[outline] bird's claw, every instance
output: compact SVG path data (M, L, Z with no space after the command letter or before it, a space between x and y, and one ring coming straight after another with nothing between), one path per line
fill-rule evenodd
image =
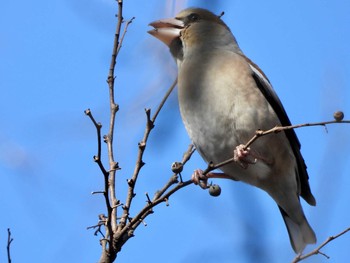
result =
M235 150L234 151L234 161L238 163L241 167L245 169L249 167L247 166L250 164L254 164L257 162L257 158L256 158L252 155L249 147L245 149L245 145L241 144L242 145L237 146Z
M209 187L208 183L208 179L207 175L203 174L203 170L199 169L196 169L192 175L191 179L192 181L195 185L199 185L202 189L207 189Z

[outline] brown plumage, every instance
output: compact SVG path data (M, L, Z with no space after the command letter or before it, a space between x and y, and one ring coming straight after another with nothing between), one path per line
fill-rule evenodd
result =
M246 143L254 134L257 129L267 130L277 125L290 125L289 119L280 101L264 73L249 59L244 55L227 25L217 16L207 10L198 8L190 8L181 12L173 19L160 20L149 24L155 28L148 32L168 45L178 65L178 92L181 115L187 131L197 150L206 161L216 163L221 162L232 157L235 148L236 163L232 163L220 168L224 174L210 174L204 177L198 169L193 177L195 183L206 182L207 177L223 177L247 183L262 189L268 193L277 203L287 227L293 249L297 253L301 252L307 244L316 242L315 234L306 219L299 200L300 195L311 205L315 205L316 201L310 190L305 163L300 152L300 144L293 130L259 138L248 151L242 150L241 144Z

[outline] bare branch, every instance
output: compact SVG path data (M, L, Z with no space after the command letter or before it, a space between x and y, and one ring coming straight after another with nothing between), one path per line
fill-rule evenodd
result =
M109 72L108 74L107 81L109 88L110 117L109 127L109 131L106 137L107 148L108 152L109 164L110 168L109 172L108 181L104 183L107 184L109 191L106 192L110 194L110 201L113 207L118 203L116 196L115 187L115 178L116 172L119 168L118 164L114 159L114 153L113 144L116 112L119 110L119 105L115 103L115 75L115 67L117 60L117 55L120 44L119 41L122 23L123 23L123 0L118 0L118 20L116 28L112 53ZM108 212L108 222L107 224L110 231L109 235L111 244L113 240L113 236L117 229L117 211L115 208L110 208ZM111 247L109 250L111 251Z
M13 238L11 236L11 232L9 227L7 230L8 234L7 245L7 253L8 263L11 263L10 248L11 243L13 242Z
M193 183L191 180L185 182L181 182L183 181L178 182L176 174L173 174L169 180L162 189L156 192L151 202L149 197L147 200L147 204L122 230L119 234L119 236L124 236L129 231L133 232L144 219L149 215L153 213L152 208L161 203L164 202L168 203L169 197L176 192L181 189ZM182 164L185 165L190 159L195 150L193 146L194 145L190 145L184 155L182 160ZM173 184L177 184L173 188L167 191Z
M341 236L350 231L350 227L337 234L338 235L328 237L323 243L316 248L310 252L304 255L300 254L295 257L291 263L294 263L299 262L311 256L315 255L320 254L324 256L328 259L331 258L319 250L323 249L322 248L335 239L336 239Z
M274 133L278 133L285 130L295 129L297 128L315 126L322 126L326 127L326 125L331 124L348 123L349 125L350 121L350 120L334 120L330 121L320 122L311 123L307 123L295 125L287 126L277 126L269 130L265 131L257 130L255 135L249 140L245 146L245 150L246 149L256 140L260 137L263 136Z
M124 31L119 44L117 50L117 57L118 55L120 50L122 46L122 44L124 40L124 38L127 32L128 26L132 23L135 18L136 17L132 17L130 20L126 21L126 23L124 27Z
M140 171L144 164L143 157L144 153L151 130L154 128L154 124L159 113L171 93L176 86L177 80L175 80L166 93L163 98L156 111L152 118L151 115L151 109L145 109L146 117L146 127L144 133L143 139L138 144L139 149L134 170L132 177L128 181L128 185L129 185L127 198L125 202L124 208L124 212L120 220L119 225L118 232L121 233L122 229L125 227L128 216L129 218L129 213L132 202L134 195L134 191L138 177Z
M244 149L246 149L252 145L258 138L271 134L275 134L285 130L287 130L305 127L318 126L322 126L326 127L326 125L333 124L337 124L344 123L349 124L350 120L334 120L330 121L300 124L287 126L277 126L268 130L264 131L262 130L258 130L256 131L254 136L244 145ZM207 168L205 169L203 173L204 175L227 164L234 162L234 157L231 158L217 164L209 163Z
M160 111L163 107L166 101L174 89L177 83L177 79L176 78L166 93L158 107L153 117L152 118L152 122L154 123Z
M95 162L97 163L102 173L106 176L108 176L108 173L104 167L101 160L101 144L102 146L101 132L102 124L98 122L96 122L95 118L94 118L90 109L88 109L83 112L91 119L96 129L97 133L97 138L98 146L97 155L96 155L93 157Z
M173 184L178 183L178 178L177 174L181 175L180 171L179 173L172 174L174 175L169 179L168 183L161 189L162 190L157 191L153 198L153 202L154 201L160 198ZM194 152L195 150L194 146L191 144L185 153L184 152L183 158L180 164L183 166L184 165L187 163ZM182 179L179 181L182 182Z

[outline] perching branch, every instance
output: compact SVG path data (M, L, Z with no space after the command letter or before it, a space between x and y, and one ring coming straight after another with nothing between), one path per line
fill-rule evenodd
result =
M261 137L272 134L275 134L285 130L287 130L305 127L318 126L322 126L326 127L326 125L333 124L345 123L349 124L350 120L343 120L344 114L341 112L335 112L334 115L335 120L322 122L308 123L294 125L286 126L277 126L268 130L264 131L262 130L258 130L256 131L254 136L244 145L244 149L246 149L252 145L255 141ZM204 175L212 171L230 163L235 162L235 161L234 157L231 158L217 164L209 163L207 168L205 169L203 173ZM342 118L338 118L338 114L342 114Z
M350 231L350 227L337 234L338 235L328 237L323 243L316 248L310 252L306 254L302 255L303 254L298 254L293 260L291 263L294 263L299 262L314 255L320 254L324 256L328 259L330 258L329 256L320 251L322 248L335 239L336 239L341 236Z

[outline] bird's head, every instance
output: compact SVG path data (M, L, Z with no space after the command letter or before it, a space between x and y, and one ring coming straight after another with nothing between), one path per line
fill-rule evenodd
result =
M216 15L206 9L198 8L189 8L182 11L175 16L175 18L157 20L149 24L155 29L149 31L147 32L157 38L167 45L175 58L183 55L183 48L202 47L202 46L211 47L215 47L236 44L236 42L230 30L224 22L222 21L221 16Z

